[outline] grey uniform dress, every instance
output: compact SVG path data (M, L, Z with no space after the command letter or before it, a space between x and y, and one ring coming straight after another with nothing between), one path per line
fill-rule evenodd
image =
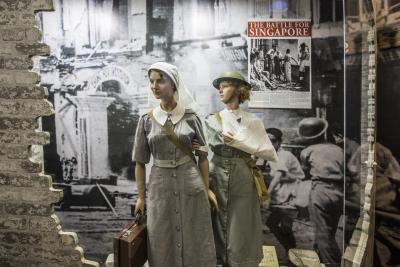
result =
M182 266L189 267L215 267L216 263L209 203L206 189L197 166L192 159L178 166L174 166L186 155L171 142L165 134L164 130L146 114L140 118L137 130L132 160L144 163L148 163L152 154L155 164L152 166L148 184L147 213L149 265L153 267L178 267ZM197 139L202 146L206 144L200 120L193 111L186 109L184 115L174 126L174 131L181 141L190 147L193 139ZM155 166L157 161L170 162L170 166L166 167ZM197 155L207 156L205 152L197 151Z
M260 209L260 204L251 172L242 156L249 157L251 156L242 151L224 144L220 134L223 128L213 114L207 117L205 122L208 141L210 147L214 153L213 157L210 163L210 186L217 198L219 210L212 213L213 224L215 243L218 263L224 266L239 267L253 267L258 266L263 257L262 252L262 225Z

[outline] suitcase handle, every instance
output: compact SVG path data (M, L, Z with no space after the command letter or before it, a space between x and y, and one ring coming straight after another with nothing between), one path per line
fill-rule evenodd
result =
M146 214L141 214L141 211L139 210L136 215L134 221L135 219L135 221L137 225L144 224L146 223Z
M146 219L146 215L142 215L140 210L139 210L136 215L134 219L135 223L129 230L125 228L122 230L123 234L122 236L125 237L129 236L132 232L132 228L133 229L139 225L145 223Z

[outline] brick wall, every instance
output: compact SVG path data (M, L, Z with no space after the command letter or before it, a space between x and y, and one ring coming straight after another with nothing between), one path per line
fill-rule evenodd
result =
M33 65L32 56L49 54L49 47L41 42L41 33L36 26L35 12L42 11L51 11L53 7L52 0L0 0L0 266L98 266L98 264L84 259L83 252L79 246L76 234L62 231L59 220L55 214L52 204L58 201L62 196L61 191L53 189L51 185L51 177L42 174L42 162L34 162L31 158L31 145L46 145L49 141L49 134L38 130L37 117L50 115L54 112L51 103L46 100L47 96L46 90L38 85L40 81L40 75L32 71Z

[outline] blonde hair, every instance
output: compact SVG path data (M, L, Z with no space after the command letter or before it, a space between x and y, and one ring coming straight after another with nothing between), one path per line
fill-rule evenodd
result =
M239 104L241 104L250 99L250 89L251 89L250 85L244 84L244 83L240 81L235 79L228 78L220 81L224 81L228 82L236 87L239 93Z
M237 87L239 91L239 104L241 104L245 102L245 101L250 99L250 86L246 84L240 83L237 86Z

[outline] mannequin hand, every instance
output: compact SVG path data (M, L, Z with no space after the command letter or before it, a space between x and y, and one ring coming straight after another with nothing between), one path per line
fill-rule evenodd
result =
M193 139L192 144L192 150L198 150L200 147L200 145L197 139Z
M138 196L135 206L135 216L139 211L140 209L141 214L145 214L144 213L145 200L139 197Z
M219 209L216 197L214 193L209 189L208 192L208 196L209 200L211 203L212 207L216 209L218 211Z
M222 137L223 137L223 141L226 143L229 143L233 141L234 139L233 134L230 132L226 132L228 133L221 133Z

